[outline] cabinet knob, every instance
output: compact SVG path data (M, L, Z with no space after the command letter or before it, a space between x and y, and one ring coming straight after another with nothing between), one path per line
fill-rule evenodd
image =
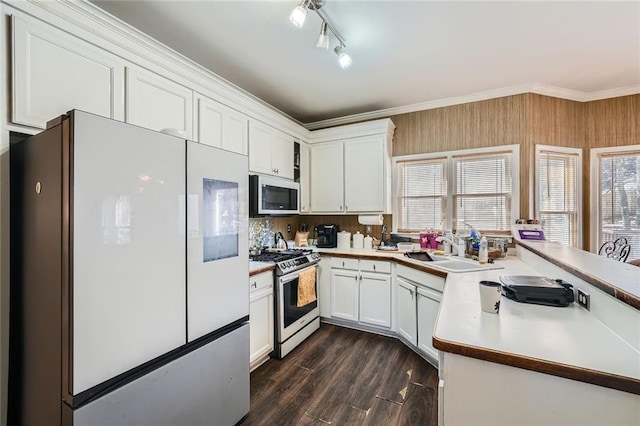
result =
M345 205L345 211L348 210L348 206Z
M339 208L339 210L342 210L342 205L340 205Z

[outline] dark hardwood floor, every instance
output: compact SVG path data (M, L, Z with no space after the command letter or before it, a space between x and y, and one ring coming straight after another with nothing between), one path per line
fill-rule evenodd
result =
M330 325L322 324L320 329L282 360L271 359L251 374L251 407L249 415L241 424L250 425L437 425L437 370L397 340L392 338Z

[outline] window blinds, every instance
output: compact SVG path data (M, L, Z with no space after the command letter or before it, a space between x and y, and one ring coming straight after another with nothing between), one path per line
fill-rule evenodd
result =
M440 229L445 218L447 194L445 170L446 158L437 158L435 159L400 162L398 164L398 232L415 232L431 228Z
M454 229L464 229L465 222L480 230L489 231L510 231L511 218L512 162L512 154L508 152L485 155L461 156L453 157L454 182L455 186L453 193L453 211Z
M578 242L578 202L579 198L578 194L577 173L578 155L573 153L558 152L543 150L539 153L537 174L538 178L537 186L538 192L538 214L543 224L547 240L553 241L572 246L577 248Z

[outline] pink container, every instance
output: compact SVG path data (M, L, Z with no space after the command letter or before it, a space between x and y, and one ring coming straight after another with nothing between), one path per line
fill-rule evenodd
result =
M427 233L421 233L419 234L420 242L420 247L424 249L437 249L438 245L438 243L436 240L439 234L436 232L431 232Z

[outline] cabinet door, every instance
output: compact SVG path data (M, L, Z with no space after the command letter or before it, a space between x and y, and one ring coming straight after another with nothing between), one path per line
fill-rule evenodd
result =
M360 292L360 307L359 318L362 323L389 328L391 325L391 280L390 275L385 274L367 273L361 273Z
M292 138L285 134L274 130L271 140L271 161L272 167L276 170L275 174L279 177L290 179L294 179L293 161L294 163L294 143Z
M344 177L345 209L346 213L355 212L384 212L384 137L380 135L351 139L344 142Z
M436 360L438 359L438 351L432 346L432 338L441 299L441 294L427 289L418 288L417 305L418 331L418 348L426 354Z
M308 145L302 142L299 143L300 150L300 190L300 213L306 213L310 212L310 151Z
M311 145L311 211L314 213L321 213L344 212L344 193L343 144L341 141Z
M13 50L12 119L14 123L41 128L46 128L46 122L72 109L77 109L118 120L124 120L123 90L124 86L124 65L107 53L89 44L54 29L28 23L13 16Z
M331 316L331 259L323 256L321 262L317 265L318 293L320 317L330 318Z
M272 137L268 127L250 120L249 129L249 170L252 172L275 175L275 171L271 164L271 141Z
M192 137L192 123L193 93L190 89L154 73L138 68L126 67L126 122L157 131L166 128L178 129L186 131L189 139Z
M265 288L260 290L252 292L250 296L250 363L251 365L274 350L274 311L273 288Z
M197 95L194 132L194 139L201 143L213 146L241 154L247 155L248 147L248 119L241 114L226 106L202 95Z
M222 148L226 150L245 155L248 155L248 118L228 108L227 111L223 116L222 135Z
M416 307L416 287L398 276L397 281L397 295L398 333L412 345L417 346Z
M337 318L349 320L358 322L358 311L358 272L338 270L332 270L331 277L331 316Z

